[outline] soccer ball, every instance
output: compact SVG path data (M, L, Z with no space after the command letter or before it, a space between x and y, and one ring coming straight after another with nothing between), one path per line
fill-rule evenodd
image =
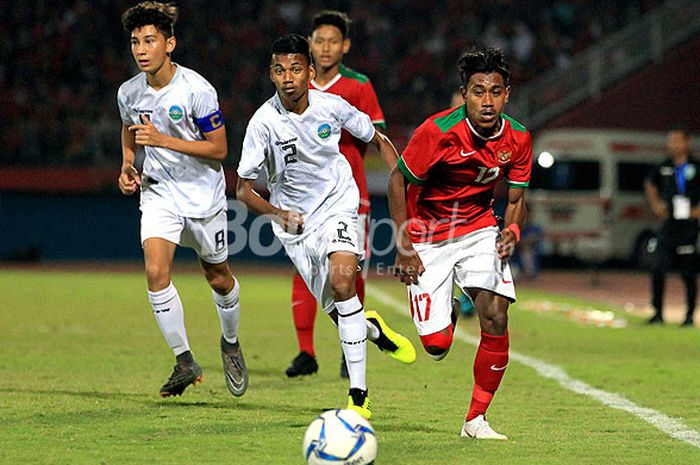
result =
M306 431L303 442L303 455L309 465L325 465L329 464L342 465L369 465L373 463L377 454L377 441L374 431L369 422L353 410L330 410L323 413L313 420Z

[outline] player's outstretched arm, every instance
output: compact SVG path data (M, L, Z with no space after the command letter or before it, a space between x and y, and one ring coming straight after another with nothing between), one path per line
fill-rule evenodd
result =
M525 202L525 189L521 188L509 188L507 196L508 200L504 214L504 220L505 226L501 233L500 237L496 244L496 251L501 259L505 259L513 255L516 246L520 240L520 228L524 223L527 213L527 208Z
M275 207L257 193L254 189L254 184L255 180L249 179L239 178L236 189L237 199L243 203L250 211L258 215L264 215L282 226L287 233L294 234L301 234L303 231L304 221L302 216L299 212L283 210Z
M378 130L377 130L371 142L375 145L384 163L390 171L393 169L397 162L399 155L395 147L389 138Z
M205 140L191 141L181 139L164 134L158 131L147 116L141 115L142 124L129 126L129 130L134 132L136 145L144 146L161 147L195 157L219 161L223 161L227 155L227 142L225 126L223 124L214 130L204 133Z
M396 249L395 274L399 276L400 280L406 284L418 284L418 278L424 271L424 267L420 258L414 249L407 230L407 215L405 195L404 179L403 174L394 162L389 179L388 192L388 196L390 212L395 228Z
M134 166L135 154L137 146L134 139L134 134L128 130L128 126L123 124L121 132L121 140L123 160L118 181L118 185L122 193L126 195L130 195L136 192L141 183L140 175Z

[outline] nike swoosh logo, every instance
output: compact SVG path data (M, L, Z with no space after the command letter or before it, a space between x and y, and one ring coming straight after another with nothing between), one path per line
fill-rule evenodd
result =
M242 377L240 380L235 378L232 374L231 374L227 372L225 374L228 382L233 386L236 390L241 389L244 384L244 380Z
M508 365L507 364L502 367L496 367L495 363L494 365L491 365L490 369L494 371L501 371L505 370Z
M476 150L469 152L465 152L464 150L460 150L460 155L463 157L467 157L476 153L477 152Z
M513 282L512 280L508 281L506 281L503 277L502 279L502 283L505 284L509 284Z

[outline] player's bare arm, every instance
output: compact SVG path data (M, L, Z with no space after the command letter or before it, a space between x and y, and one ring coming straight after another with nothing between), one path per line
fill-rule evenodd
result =
M513 255L516 246L519 241L519 234L520 228L523 224L527 214L527 208L525 202L525 189L519 188L508 188L508 202L505 209L504 218L505 226L501 233L500 237L496 244L496 250L500 259L505 259Z
M304 220L302 216L299 212L284 210L275 207L257 193L254 189L254 184L255 180L250 179L238 178L236 191L238 200L242 202L250 211L258 215L263 215L267 216L283 227L285 231L291 234L300 234L303 232Z
M646 196L650 204L652 210L657 219L662 221L668 219L668 211L666 206L664 202L660 199L658 188L652 183L647 181L644 185L645 191Z
M383 161L389 170L392 170L396 165L399 155L395 147L389 138L378 130L377 129L371 142L376 148Z
M388 197L391 216L395 226L396 249L395 272L403 283L407 284L418 284L418 277L425 271L422 261L414 249L407 230L407 215L405 195L404 179L403 174L395 163L390 174L388 190Z
M141 146L161 147L195 157L219 161L223 161L227 155L227 143L225 126L223 125L212 131L204 133L205 140L193 141L184 140L161 133L145 115L141 115L142 124L129 126L128 129L134 133L135 143Z
M141 183L140 175L134 166L135 155L137 146L134 138L134 134L130 132L127 125L122 125L121 136L122 150L123 160L118 181L118 185L121 192L126 195L131 195L137 191Z

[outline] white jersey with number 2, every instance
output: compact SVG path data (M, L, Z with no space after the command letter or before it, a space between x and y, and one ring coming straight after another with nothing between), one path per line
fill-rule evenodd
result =
M369 143L375 134L375 129L369 117L338 96L309 89L309 107L301 114L290 112L285 109L277 93L260 107L249 122L244 139L238 174L243 179L257 179L262 168L266 171L271 204L275 207L300 212L304 219L304 233L297 235L287 234L278 224L273 223L273 231L282 241L297 242L323 224L326 219L340 211L348 210L356 212L359 205L359 193L349 164L338 148L342 128L357 138Z

